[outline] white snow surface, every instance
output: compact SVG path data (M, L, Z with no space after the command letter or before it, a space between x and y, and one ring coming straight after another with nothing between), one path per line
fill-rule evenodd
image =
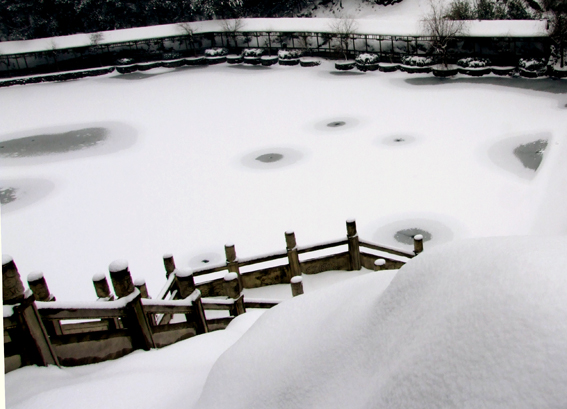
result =
M376 285L380 272L367 274L281 304L264 314L238 342L218 359L209 376L197 408L370 408L560 408L567 402L567 303L565 296L567 289L567 238L506 237L460 240L429 250L406 264L383 293Z
M133 277L145 277L152 298L166 284L162 253L173 253L178 267L207 267L224 261L223 243L232 240L240 259L284 250L286 230L295 230L298 249L346 235L345 219L355 216L360 239L411 251L412 246L395 242L394 235L400 229L423 228L433 236L424 243L425 251L444 242L469 237L533 234L564 234L567 230L565 179L567 175L564 117L567 100L563 81L460 77L442 81L430 75L376 72L337 74L333 62L327 61L313 68L274 66L267 68L222 65L203 68L157 69L131 75L114 74L64 83L33 84L0 89L2 140L19 137L82 129L85 124L124 124L109 127L108 143L135 129L135 143L124 149L77 157L72 153L53 154L48 162L41 157L1 159L2 187L18 186L19 180L41 178L54 186L46 196L17 208L19 199L2 206L2 252L13 256L22 277L35 270L43 271L48 285L59 300L95 300L91 277L95 272L108 271L109 261L126 258ZM517 167L502 168L491 160L491 148L500 141L516 137L524 142L545 133L549 142L538 172L524 169L511 150L498 151ZM274 148L291 148L304 154L300 161L278 168L255 169L242 165L242 158L261 149L272 153ZM344 129L324 125L340 119L348 122ZM525 179L520 173L533 172L533 178Z

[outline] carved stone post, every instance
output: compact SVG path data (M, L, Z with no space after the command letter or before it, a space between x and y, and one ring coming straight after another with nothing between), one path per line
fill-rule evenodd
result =
M7 255L2 255L2 269L3 281L2 285L3 291L3 304L14 304L22 302L24 299L24 287L22 282L16 265L11 256Z
M135 288L132 280L127 261L123 260L116 260L109 265L109 270L111 279L115 294L119 298L125 297L133 292Z
M45 301L43 302L52 301L56 301L55 297L51 294L47 285L46 281L42 272L33 272L28 275L27 279L29 287L33 293L37 301Z
M192 270L188 268L183 269L177 269L175 273L179 294L182 299L192 296L196 289ZM192 302L193 306L193 313L185 315L188 322L194 322L196 326L196 330L197 334L207 333L209 331L201 299L200 293Z
M293 297L304 294L302 280L302 276L295 276L291 278L291 285L292 293Z
M143 278L139 278L139 279L134 280L133 285L140 291L141 297L147 299L151 299L151 297L149 296L145 280Z
M114 295L110 293L110 289L105 275L101 273L98 273L92 276L93 283L97 296L99 299L111 301L114 300Z
M348 247L350 258L350 270L361 270L362 266L360 253L359 240L356 227L356 223L354 219L351 219L346 222L347 229Z
M422 252L423 252L423 235L419 234L418 234L413 237L414 243L414 252L416 255Z
M287 252L290 274L289 280L293 277L301 275L300 262L299 263L298 253L295 235L293 231L285 231L286 245Z
M174 259L172 254L164 254L163 257L163 261L166 272L166 277L169 278L169 275L174 272L176 268Z
M227 297L233 299L234 303L233 307L231 311L231 315L237 316L246 312L245 309L242 291L242 288L238 279L237 273L233 272L226 274L224 278L224 289Z

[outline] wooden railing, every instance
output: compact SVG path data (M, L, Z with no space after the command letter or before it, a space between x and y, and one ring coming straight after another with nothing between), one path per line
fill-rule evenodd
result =
M195 270L176 268L173 255L163 256L167 282L156 298L150 300L144 281L133 282L126 261L115 261L108 268L115 294L111 294L106 275L96 274L93 279L98 301L87 303L55 301L42 274L31 274L27 277L30 290L25 291L15 263L10 257L3 257L3 289L5 368L7 372L29 364L74 366L118 358L138 349L159 348L198 334L225 328L233 318L245 312L247 308L269 308L277 304L278 300L244 299L243 290L279 284L290 284L293 297L303 293L301 276L336 270L348 271L366 268L371 270L398 269L408 260L423 250L422 236L414 237L414 252L408 252L359 240L354 220L348 220L346 238L304 247L297 246L294 232L285 232L286 250L247 259L238 259L234 244L225 245L226 263ZM206 310L226 310L226 316L206 319ZM193 277L200 277L197 285ZM225 272L220 278L218 272Z

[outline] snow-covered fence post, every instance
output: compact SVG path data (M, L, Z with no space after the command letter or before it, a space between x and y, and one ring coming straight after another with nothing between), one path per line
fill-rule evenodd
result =
M11 256L3 255L2 258L2 269L3 281L2 285L3 291L3 304L15 304L21 302L24 298L24 287L22 282L16 265Z
M361 258L360 253L359 240L356 227L356 223L354 219L349 219L346 223L347 229L348 249L350 257L350 270L361 270Z
M134 286L140 291L141 297L147 299L151 299L151 298L148 293L147 286L145 281L142 277L138 279L134 280Z
M243 286L239 268L238 259L236 253L234 244L228 243L230 244L225 244L225 251L227 266L228 271L236 273L237 275L240 287Z
M124 260L116 260L109 265L109 270L111 279L115 294L119 298L124 297L132 293L135 289L128 266L128 263Z
M245 313L244 298L242 292L242 287L238 279L238 274L234 272L230 272L225 275L224 280L224 289L227 297L234 300L234 304L232 309L231 314L235 316Z
M303 276L299 275L291 278L291 288L293 297L304 294L302 281L302 277Z
M290 275L289 280L293 277L301 275L300 265L295 235L293 231L286 231L285 234L287 253L289 268Z
M386 260L382 258L378 258L380 259L375 260L374 265L374 270L376 271L385 270Z
M422 252L423 252L423 235L419 234L418 234L413 237L414 243L414 252L416 255Z
M174 272L176 268L174 259L172 254L164 254L163 257L163 261L166 272L166 278L169 278L169 275Z
M105 275L101 273L96 273L98 274L93 275L92 279L95 290L98 298L101 299L111 301L114 299L114 295L110 294L110 289Z
M196 290L196 286L195 284L192 270L188 268L184 268L175 270L175 274L179 295L182 299L186 299L187 297L191 297ZM194 322L196 326L196 330L197 334L208 333L208 327L200 295L192 301L194 310L192 315L187 314L186 318L188 322Z
M55 301L55 298L50 292L45 279L43 273L38 271L39 272L33 272L28 275L27 279L29 287L33 293L37 301Z

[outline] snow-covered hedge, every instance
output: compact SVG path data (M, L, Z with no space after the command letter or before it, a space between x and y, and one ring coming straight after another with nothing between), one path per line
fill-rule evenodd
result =
M433 58L431 57L419 56L404 56L406 57L402 57L402 63L405 65L422 67L433 64Z
M540 71L546 68L547 63L545 59L525 59L521 58L519 61L519 67L527 71Z
M15 85L22 85L34 83L51 82L64 81L78 79L88 77L104 75L114 71L116 67L109 67L105 68L93 69L89 70L75 71L57 74L38 76L2 81L0 81L0 87L5 87Z
M265 52L265 49L255 48L253 49L244 49L242 53L243 57L258 57L262 56Z
M379 57L377 54L363 53L364 54L360 54L356 57L355 62L358 64L373 64L378 63L379 59Z
M135 63L135 60L131 58L121 58L116 61L117 66L118 65L129 65Z
M210 49L206 49L204 53L206 57L208 57L223 56L228 55L228 50L225 48L212 48Z
M475 58L469 57L467 58L463 58L459 60L458 59L457 65L467 68L481 68L486 67L491 65L491 61L489 59L481 58Z
M280 60L287 60L296 59L302 56L302 51L300 50L290 50L284 49L286 50L279 50L278 52L278 56Z

